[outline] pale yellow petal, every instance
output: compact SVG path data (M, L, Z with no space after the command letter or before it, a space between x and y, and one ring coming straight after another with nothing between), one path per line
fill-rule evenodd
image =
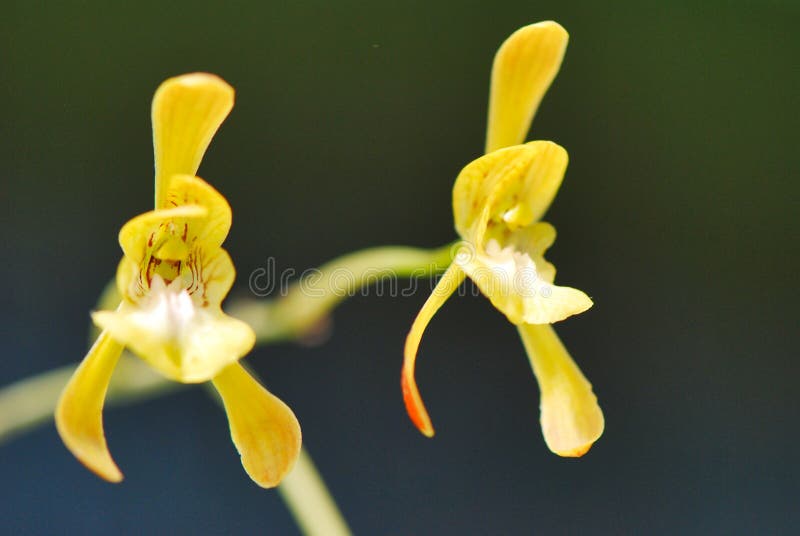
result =
M195 383L207 381L217 375L221 370L235 362L251 350L255 341L255 334L247 324L222 312L218 307L210 306L205 307L181 287L181 280L166 286L160 276L155 276L147 295L134 304L127 303L117 311L99 311L92 314L93 321L168 378L184 383Z
M106 393L111 376L124 347L113 339L108 332L103 332L89 351L63 391L56 407L55 419L57 430L63 441L76 458L92 471L102 478L111 482L120 482L123 476L108 451L102 423L102 412Z
M561 456L570 457L581 457L602 434L604 429L604 418L591 386L574 362L551 326L547 325L520 325L519 331L541 391L541 426L546 443L551 451Z
M547 141L536 141L498 150L478 158L466 166L459 175L453 188L453 209L456 228L461 237L470 242L480 245L487 241L486 232L502 233L525 227L539 220L552 202L562 181L568 162L567 152L560 145ZM498 240L502 239L502 235L495 235Z
M495 57L492 72L487 131L486 152L522 143L526 137L536 110L559 69L567 46L568 34L558 23L546 21L524 27L516 31L501 45Z
M407 336L404 351L404 360L401 377L401 384L405 405L409 416L417 428L426 436L431 438L434 434L434 430L429 416L421 399L415 379L415 363L422 336L426 327L434 315L464 280L465 273L454 264L451 264L437 284L415 319Z
M234 99L234 89L219 77L205 73L193 73L172 78L163 82L156 92L152 104L152 117L156 176L155 185L156 195L156 208L166 207L166 193L171 176L176 174L195 175L205 152L212 138L233 107Z
M229 420L232 440L241 456L242 464L251 479L264 488L276 487L292 468L299 454L301 445L301 431L298 421L290 408L258 383L238 362L224 369L212 380L221 397Z

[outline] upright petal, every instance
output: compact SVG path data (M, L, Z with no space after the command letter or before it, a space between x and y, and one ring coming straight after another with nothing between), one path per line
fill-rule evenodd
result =
M80 462L103 479L113 482L121 481L123 476L108 451L103 428L102 413L106 392L114 369L124 347L110 337L110 333L103 331L74 374L61 395L56 408L55 419L58 432L67 447Z
M579 457L586 453L595 441L602 435L604 427L604 419L591 386L572 359L555 332L550 325L520 325L519 331L529 359L541 391L541 426L546 443L552 452L564 457Z
M219 77L204 73L194 73L171 78L162 83L155 94L152 105L152 116L156 175L155 184L155 208L164 208L166 204L166 193L170 177L176 174L195 175L205 152L212 138L233 107L235 90Z
M415 363L420 342L425 329L434 315L458 287L464 279L465 273L454 263L446 270L415 319L406 340L404 351L404 360L401 377L401 384L405 405L410 418L415 425L425 436L431 437L435 434L431 421L420 396L414 375L415 371Z
M567 44L569 34L558 24L550 20L530 25L517 30L502 44L495 57L492 72L487 130L486 153L497 149L522 143L526 137L536 110L560 67Z
M212 380L221 397L229 420L232 440L241 456L242 464L250 477L261 487L267 488L276 487L292 468L299 454L301 443L301 431L298 421L289 407L254 380L242 366L237 363L226 368Z

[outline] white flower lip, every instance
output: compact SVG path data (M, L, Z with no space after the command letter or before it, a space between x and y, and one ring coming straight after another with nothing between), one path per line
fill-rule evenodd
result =
M132 314L132 320L147 328L164 339L177 341L196 318L198 311L196 305L187 290L181 285L182 281L178 277L167 286L161 275L155 274L152 279L149 291L141 300L137 311Z

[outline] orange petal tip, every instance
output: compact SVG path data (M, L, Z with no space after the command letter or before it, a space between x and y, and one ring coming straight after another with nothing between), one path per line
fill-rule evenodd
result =
M401 378L401 384L405 406L410 419L419 431L428 438L434 437L435 432L428 414L422 402L415 382L413 378L404 372Z

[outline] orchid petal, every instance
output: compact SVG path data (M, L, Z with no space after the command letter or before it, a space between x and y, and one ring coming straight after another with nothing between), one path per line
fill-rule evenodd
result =
M103 331L100 335L72 377L62 393L56 408L55 419L58 432L67 447L79 461L100 477L111 482L120 482L124 477L108 452L102 421L102 412L107 389L113 372L124 346L111 337L110 333Z
M541 395L541 426L546 443L551 451L561 456L570 457L579 457L586 453L595 441L602 435L604 428L604 418L591 386L572 359L552 327L548 325L520 325L519 331L534 373L540 387Z
M486 241L490 225L494 225L500 231L507 229L511 231L530 225L541 218L553 200L561 184L568 162L568 156L563 147L548 141L535 141L529 143L498 150L478 158L469 164L460 172L453 189L453 209L456 228L462 238L475 244L481 244Z
M156 175L155 184L156 208L165 208L167 201L166 194L171 177L176 174L195 175L205 152L212 138L233 107L235 90L223 80L215 75L203 73L193 73L168 79L159 86L152 103L152 118Z
M225 368L212 380L222 399L229 421L232 440L241 456L242 464L250 477L261 487L267 488L276 487L292 468L299 454L301 445L301 430L295 415L289 407L259 384L240 364L236 363Z
M523 27L512 34L500 47L495 57L492 72L487 131L486 152L522 143L525 139L536 111L545 93L551 84L561 65L568 41L568 34L560 25L552 21L546 21Z
M442 276L431 294L416 317L407 336L404 351L404 360L401 378L401 383L405 405L410 418L417 428L426 436L431 437L435 434L431 421L423 403L414 376L416 359L420 342L425 329L435 314L464 280L465 274L456 264L451 264Z
M218 247L223 243L229 232L232 221L232 211L227 199L213 187L202 179L192 175L173 175L170 180L170 184L166 196L168 205L173 206L196 205L204 207L207 211L207 215L203 220L196 222L190 222L186 234L186 240L189 244L196 242L209 249Z

